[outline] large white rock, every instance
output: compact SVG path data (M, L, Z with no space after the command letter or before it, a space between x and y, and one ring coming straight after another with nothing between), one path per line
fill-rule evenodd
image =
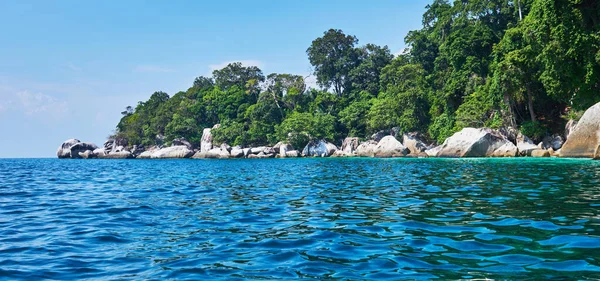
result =
M560 157L591 158L600 158L600 103L597 103L585 111L585 112L573 130L568 136L567 140L561 148Z
M573 120L572 119L568 121L565 127L565 131L564 136L565 139L568 139L570 134L574 131L579 121Z
M374 152L377 145L377 142L373 141L374 140L371 140L364 142L359 145L356 150L356 155L360 157L374 157Z
M126 150L122 150L122 151L115 152L111 152L107 154L103 155L98 155L98 158L105 159L129 159L134 158L134 155L130 152Z
M138 155L136 158L141 159L148 159L152 158L152 155L156 152L160 150L160 148L156 146L151 146L146 150Z
M302 155L308 157L328 157L332 155L337 149L338 148L334 145L330 143L323 140L311 140L305 147L302 152Z
M345 138L342 144L342 146L340 150L344 152L347 155L351 155L355 153L357 151L356 150L360 144L359 142L359 138L355 137L348 137L346 138Z
M494 157L516 157L518 154L518 148L511 142L506 142L506 143L494 151L492 155Z
M70 139L62 143L57 152L57 158L81 158L80 153L83 153L89 150L93 151L99 148L93 143L82 142L77 139Z
M80 140L76 139L69 139L62 143L59 147L57 151L57 157L60 158L69 158L71 157L71 153L70 149L74 144L79 143L80 143Z
M174 146L163 148L159 150L154 152L151 156L151 158L156 159L180 158L187 158L191 157L194 153L194 152L184 145L180 145L178 146Z
M406 134L403 134L403 139L402 144L409 149L410 153L410 154L417 155L427 150L427 146L422 140L422 138L420 138L418 133L410 133Z
M211 128L204 128L201 140L200 152L207 152L213 148L213 137L211 131L212 129L216 129L220 127L220 124L216 124Z
M374 150L374 156L383 158L396 157L401 157L406 156L409 152L408 148L402 145L397 139L392 136L384 136L379 142L376 146Z
M437 155L437 157L486 157L490 156L499 148L509 141L496 131L488 128L464 128L444 141L440 150Z
M245 156L244 151L241 147L233 147L230 152L230 156L233 158L243 158Z
M292 145L287 143L280 143L277 149L274 148L275 152L279 154L280 157L287 157L287 152L293 151L294 149Z
M517 144L518 152L521 156L531 156L532 151L533 151L540 148L532 142L528 137L523 135L519 133L516 140Z
M256 147L250 148L249 153L250 154L255 154L255 155L265 151L265 149L268 147L262 146L258 147Z
M434 147L426 150L424 151L428 156L429 157L437 157L438 154L442 147L441 145Z

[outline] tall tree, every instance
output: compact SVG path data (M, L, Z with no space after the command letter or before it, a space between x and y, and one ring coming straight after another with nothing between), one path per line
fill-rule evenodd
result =
M358 65L359 54L354 47L358 43L358 39L354 36L344 34L342 30L336 29L330 29L321 37L315 39L307 50L308 57L311 64L314 68L314 73L317 78L317 84L326 89L333 87L334 93L340 96L345 92L351 91L351 83L349 77L350 71Z

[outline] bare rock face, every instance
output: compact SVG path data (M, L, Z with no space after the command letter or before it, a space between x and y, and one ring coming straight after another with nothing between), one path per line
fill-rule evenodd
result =
M345 153L347 155L351 155L355 153L359 145L359 138L355 137L348 137L346 138L345 138L342 144L341 151Z
M103 158L101 157L106 156L107 152L104 148L100 148L96 149L92 152L95 154L96 158Z
M579 121L573 120L572 119L568 121L565 127L564 138L565 140L569 138L569 136L575 129Z
M552 148L553 150L557 150L561 149L561 148L564 143L562 136L555 134L556 135L544 137L542 142L541 145L543 149L547 149Z
M402 145L397 139L392 136L384 136L379 142L376 146L374 150L374 156L382 158L397 157L401 157L405 156L409 153L409 149Z
M136 158L141 159L148 159L152 158L152 155L156 152L160 150L160 148L156 146L151 146L146 150L138 155Z
M323 140L313 140L308 143L305 147L302 152L302 155L308 157L328 157L332 155L337 149L338 148L334 145Z
M156 159L162 159L183 158L187 158L191 157L194 153L194 152L184 145L177 145L179 146L174 146L163 148L159 150L152 153L151 158Z
M237 146L236 147L232 147L230 152L230 156L233 158L243 158L245 156L244 151L241 147Z
M211 132L212 129L216 129L220 127L220 124L216 124L211 128L207 128L203 129L203 134L201 140L200 151L203 152L207 152L213 148L213 138Z
M290 150L292 151L287 151L286 153L286 157L291 158L295 158L300 156L300 152L296 150Z
M539 149L532 151L531 156L534 157L550 157L551 155L549 151L544 149Z
M528 137L520 133L519 133L516 139L516 142L519 154L522 156L531 156L532 151L540 148L534 144Z
M409 149L410 153L410 154L417 155L427 150L427 146L422 140L423 138L418 134L420 133L412 132L414 133L409 133L402 135L403 139L402 144Z
M294 149L292 145L287 143L279 143L279 146L276 146L277 148L274 147L274 152L278 154L280 158L281 157L287 157L287 153L291 151L294 151Z
M429 157L437 157L438 154L442 147L441 145L425 150L424 153Z
M70 139L62 143L57 152L57 158L82 158L79 153L84 153L89 150L89 151L93 151L99 148L95 144L91 143L82 142L77 139Z
M129 159L134 158L134 156L131 152L124 150L121 151L108 153L102 156L98 155L98 158L105 159Z
M497 149L493 152L492 157L514 157L518 156L518 148L511 142L506 142L506 143Z
M371 140L364 142L359 145L356 150L356 155L360 157L374 157L374 152L376 147L378 143L372 140Z
M199 151L191 157L197 159L205 159L203 158L212 159L226 159L231 158L231 154L226 150L221 148L222 147L217 147L205 152Z
M569 135L560 152L560 157L591 158L598 158L600 155L599 146L600 148L600 103L598 103L588 109L587 109L573 130Z
M186 146L189 150L193 150L193 145L188 141L184 138L177 138L172 141L172 146Z
M267 148L264 146L259 146L261 147L256 147L250 148L249 153L248 151L248 155L252 154L256 154L255 155L260 153L264 151Z
M87 150L84 152L79 152L79 158L88 159L97 158L97 157L93 152L92 150Z
M488 128L465 128L445 140L437 156L438 157L485 157L492 156L495 151L509 141L496 131Z

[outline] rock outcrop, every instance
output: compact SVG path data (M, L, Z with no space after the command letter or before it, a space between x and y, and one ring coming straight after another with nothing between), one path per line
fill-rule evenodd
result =
M600 145L600 103L598 103L588 109L587 109L573 130L569 135L560 152L560 157L589 158L593 158L595 159L600 157L600 153L599 149Z
M230 155L233 158L243 158L245 156L244 151L240 146L236 146L231 148Z
M383 137L375 147L373 152L375 157L381 158L400 157L406 156L410 152L409 149L402 145L397 139L390 135Z
M191 157L194 153L194 152L184 145L175 145L177 146L166 147L152 153L151 158L156 159L162 159L183 158L187 158Z
M427 145L423 142L423 138L419 133L413 132L414 133L409 133L405 134L402 136L403 140L402 143L405 147L409 149L410 153L414 155L418 155L427 150Z
M511 142L506 142L506 143L497 149L493 152L492 157L514 157L518 156L518 149L516 145Z
M568 139L570 135L575 129L579 121L573 120L572 119L568 121L565 127L564 138L566 140Z
M332 155L337 149L338 148L334 145L323 140L311 140L305 147L302 152L302 155L306 157L328 157Z
M545 149L537 149L532 151L531 154L532 157L550 157L551 155L549 151Z
M281 157L288 157L287 154L288 152L293 151L294 151L294 149L292 145L287 143L280 143L273 147L274 152Z
M130 152L126 150L119 150L121 151L117 151L104 154L97 154L98 158L103 159L130 159L135 158L133 154Z
M342 145L340 150L346 154L344 155L351 155L355 154L356 150L360 144L359 142L359 138L355 137L348 137L343 140Z
M509 141L496 131L488 128L464 128L444 141L440 150L437 154L437 157L485 157L492 156L495 151Z
M374 152L376 147L378 143L372 140L371 140L364 142L359 145L356 150L356 155L360 157L374 157Z
M171 145L174 146L186 146L189 150L193 150L194 148L194 146L188 141L184 138L177 138L173 140Z
M429 157L437 157L438 154L442 147L441 145L439 146L438 146L428 149L424 151L428 156Z
M141 153L136 156L136 158L141 159L148 159L152 158L152 154L153 154L161 149L160 147L156 146L152 146L148 148L148 149Z
M531 151L535 150L540 148L534 144L528 137L520 133L519 133L516 139L516 144L518 151L518 153L522 156L531 156Z
M211 128L207 128L203 129L203 133L202 135L200 148L200 152L207 152L212 149L213 149L213 139L211 131L212 129L216 129L220 127L220 124L216 124Z
M84 152L89 151L93 152L95 150L99 147L92 143L82 142L77 139L70 139L62 143L57 152L57 158L82 158L81 153L86 153Z

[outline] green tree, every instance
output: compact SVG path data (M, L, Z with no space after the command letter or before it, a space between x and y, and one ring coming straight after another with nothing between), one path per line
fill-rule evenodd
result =
M333 87L334 93L340 96L345 92L351 91L351 82L349 78L350 71L358 65L358 60L359 54L354 47L358 43L358 39L354 36L344 34L342 30L330 29L323 36L313 40L311 45L307 50L308 57L311 64L314 68L314 73L317 78L317 84L326 89Z

